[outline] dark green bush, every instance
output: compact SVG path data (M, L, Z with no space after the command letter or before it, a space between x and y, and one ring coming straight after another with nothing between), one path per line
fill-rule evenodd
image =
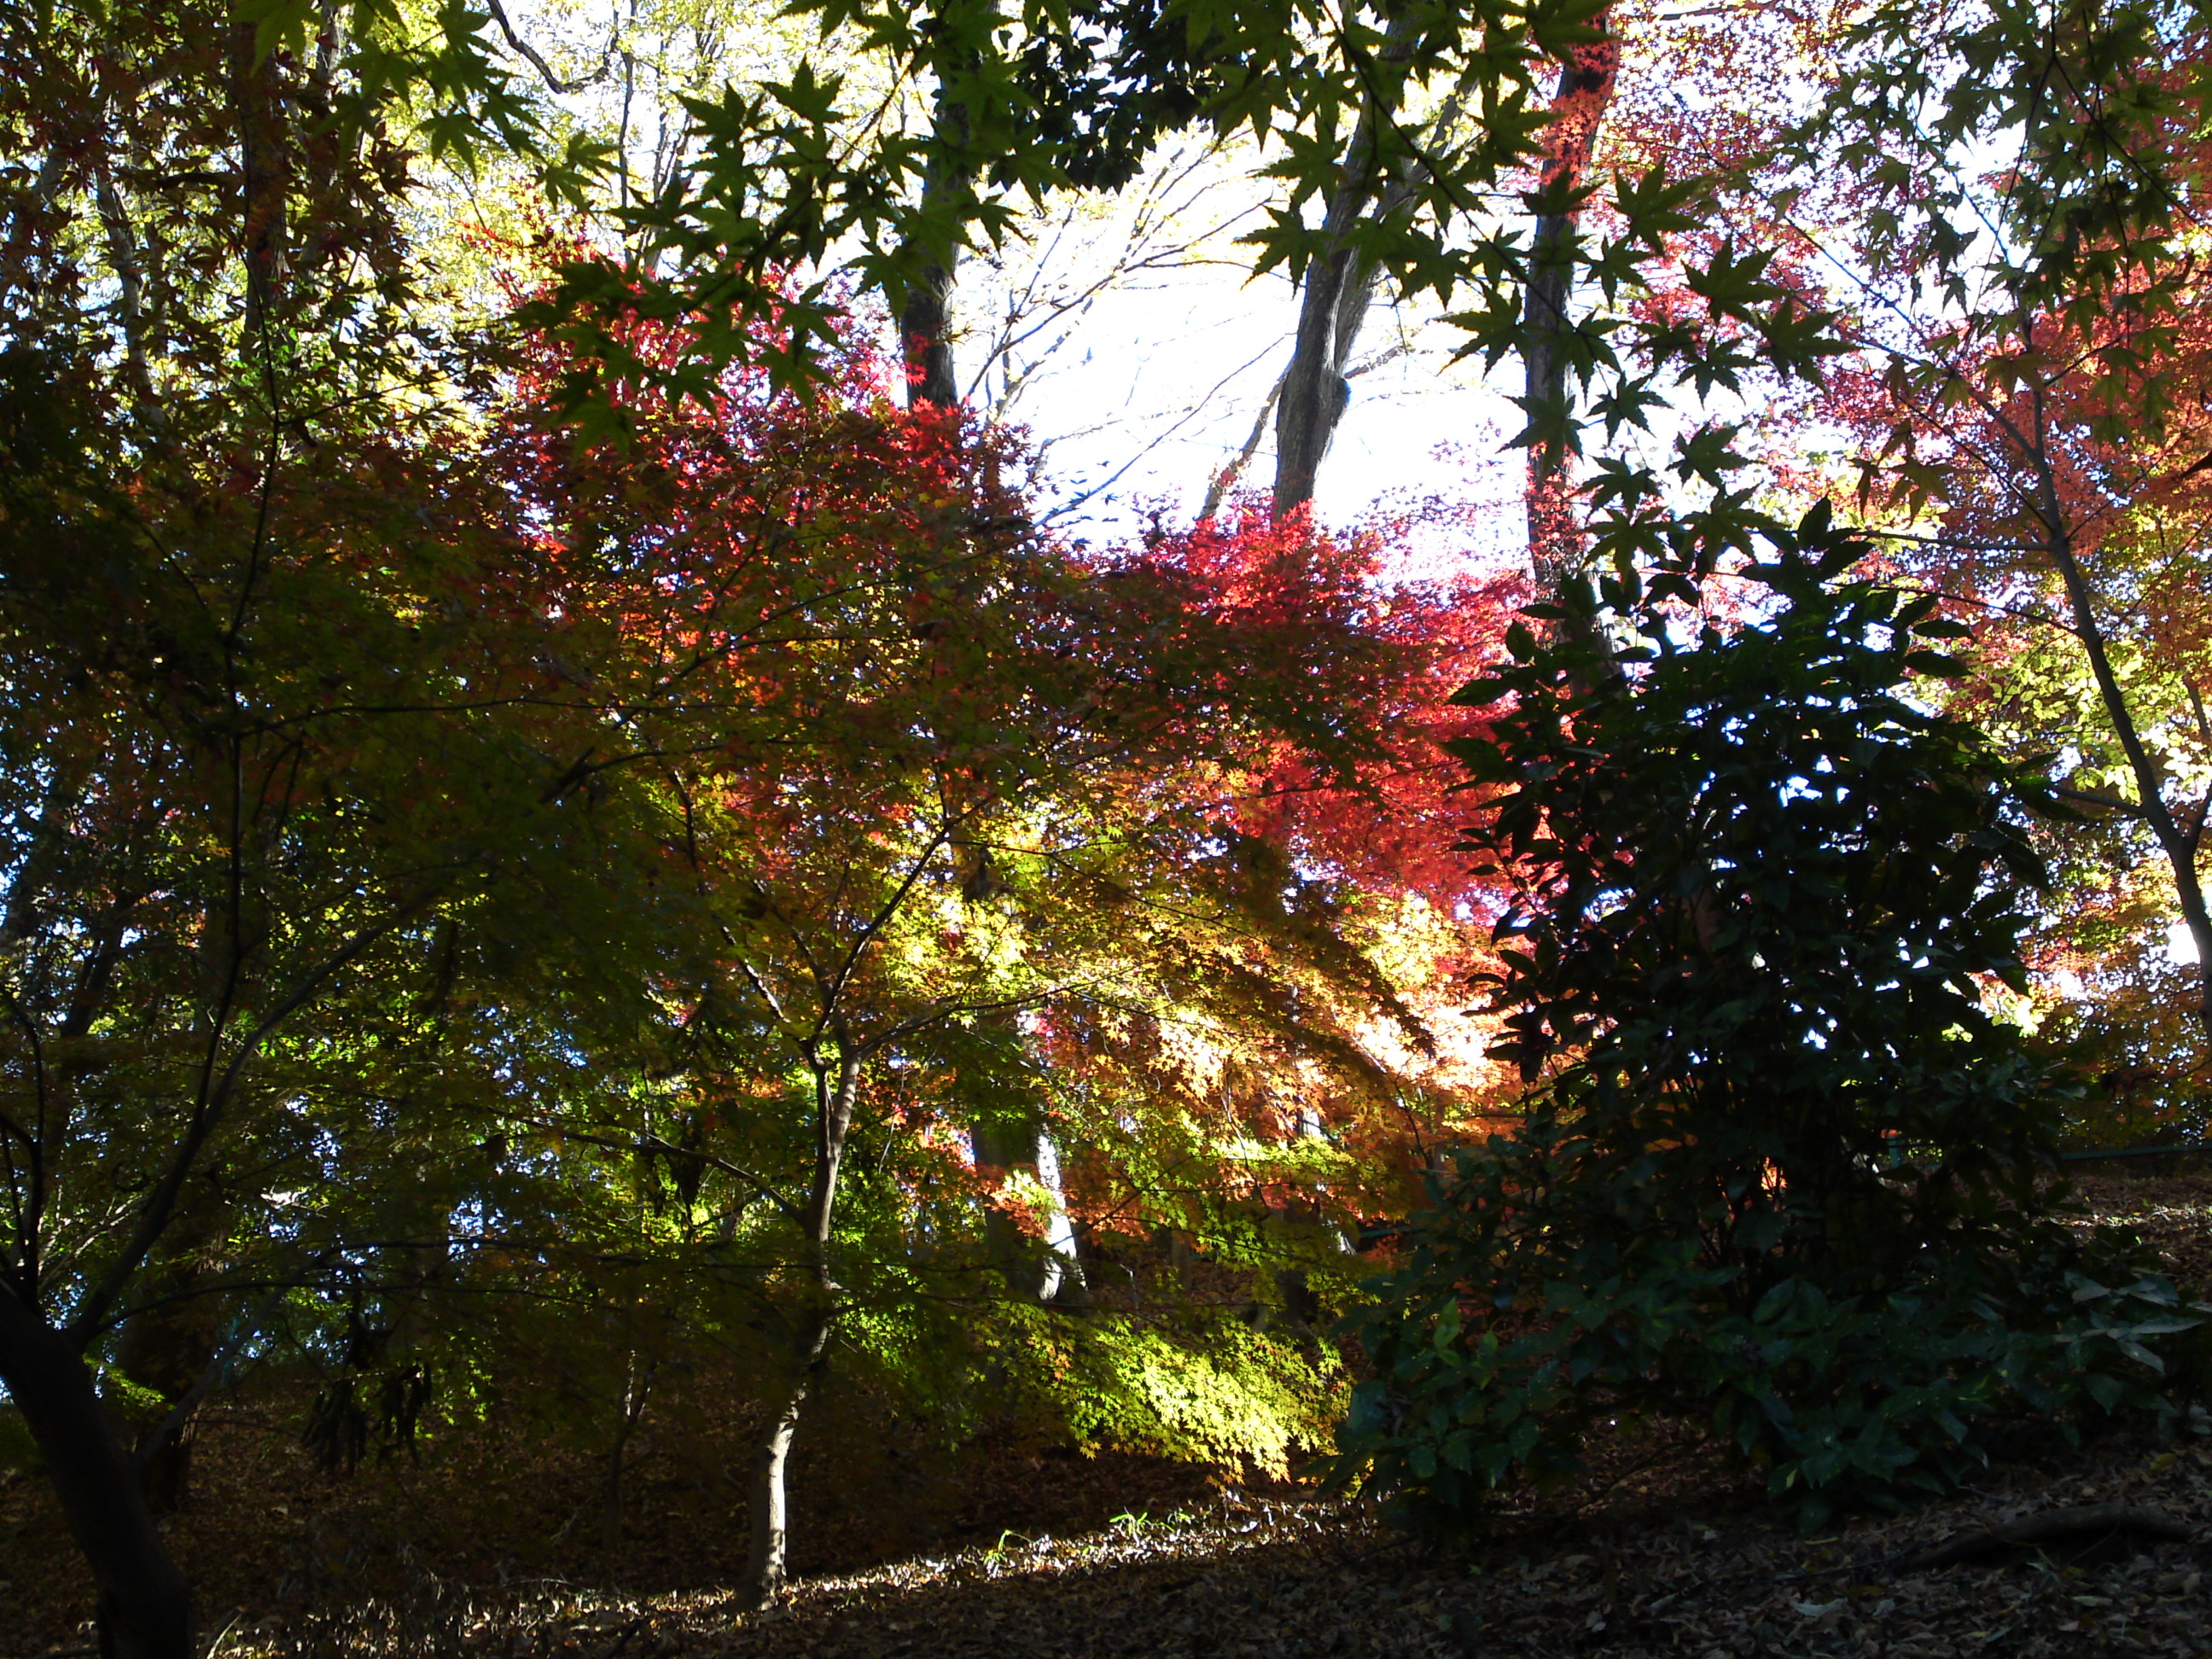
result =
M1638 609L1642 643L1611 665L1520 632L1513 665L1462 696L1503 708L1490 738L1462 745L1478 810L1466 843L1516 899L1498 927L1504 1045L1530 1086L1526 1131L1468 1152L1402 1231L1403 1258L1351 1326L1374 1366L1340 1432L1339 1478L1364 1478L1410 1511L1465 1517L1508 1481L1568 1473L1593 1419L1650 1413L1700 1421L1809 1527L1844 1503L1887 1504L1956 1482L2010 1423L2045 1418L2063 1428L2128 1407L2169 1413L2162 1351L2197 1321L2126 1239L2082 1226L2055 1178L2054 1127L2079 1085L1982 1003L1984 985L2023 985L2015 945L2039 872L2026 821L2054 805L1969 726L1932 714L1910 694L1911 677L1946 672L1932 602L1831 577L1861 553L1817 514L1761 568L1776 606L1759 624L1680 639L1662 616Z

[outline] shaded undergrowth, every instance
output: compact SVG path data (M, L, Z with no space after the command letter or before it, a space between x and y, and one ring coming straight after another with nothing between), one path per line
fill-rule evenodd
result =
M1322 1502L1310 1486L1144 1458L1079 1456L1008 1440L973 1444L955 1459L924 1455L925 1437L854 1418L827 1423L810 1455L798 1586L765 1613L745 1613L733 1594L744 1544L731 1474L652 1445L626 1480L623 1539L611 1551L599 1535L599 1460L516 1444L487 1428L445 1432L423 1452L343 1479L320 1473L297 1441L297 1403L268 1396L230 1404L203 1431L191 1505L167 1525L198 1583L210 1649L240 1659L489 1655L503 1659L728 1654L842 1659L908 1655L1475 1655L2003 1654L2212 1652L2202 1528L2212 1522L2212 1446L2114 1440L2080 1451L2033 1445L1954 1499L1886 1522L1852 1522L1824 1538L1800 1539L1679 1426L1614 1425L1573 1486L1519 1496L1467 1537L1425 1546L1381 1528L1357 1501ZM44 1490L21 1476L0 1486L0 1652L10 1659L88 1651L89 1590ZM2116 1501L2149 1507L2200 1529L2184 1540L2118 1539L2101 1553L2017 1552L1994 1562L1915 1569L1911 1558L1934 1540L2056 1508ZM2191 1289L2212 1284L2212 1173L2084 1182L2099 1212L2137 1225Z

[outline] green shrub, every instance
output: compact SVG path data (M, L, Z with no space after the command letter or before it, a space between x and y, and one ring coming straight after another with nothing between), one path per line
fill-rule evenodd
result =
M1969 726L1931 714L1909 696L1910 676L1945 672L1933 602L1827 578L1864 551L1835 535L1820 514L1760 568L1778 601L1766 621L1686 641L1648 608L1618 670L1518 631L1512 666L1462 696L1503 707L1490 738L1462 744L1478 809L1466 843L1516 897L1498 927L1504 1044L1531 1085L1526 1131L1466 1154L1402 1231L1403 1258L1351 1322L1373 1366L1340 1431L1339 1479L1364 1478L1411 1512L1464 1517L1508 1481L1570 1473L1592 1421L1634 1412L1698 1419L1809 1527L1845 1502L1887 1504L1956 1482L2011 1421L2047 1418L2063 1427L2127 1407L2166 1411L2163 1349L2197 1322L2127 1240L2069 1221L2052 1133L2078 1087L2069 1073L1981 1007L1979 981L2023 982L2015 945L2039 870L2024 820L2054 805Z

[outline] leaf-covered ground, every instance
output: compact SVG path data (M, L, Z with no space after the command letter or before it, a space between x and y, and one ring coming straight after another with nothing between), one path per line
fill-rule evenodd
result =
M737 1542L727 1517L678 1501L699 1484L641 1470L630 1540L611 1556L558 1531L590 1483L587 1466L501 1468L491 1441L465 1456L336 1481L306 1473L286 1437L239 1420L209 1438L199 1498L172 1534L201 1583L209 1635L224 1656L469 1655L617 1659L667 1655L832 1659L975 1655L980 1659L1081 1659L1086 1656L2212 1656L2212 1438L2037 1446L1966 1493L1901 1517L1802 1540L1678 1440L1648 1440L1600 1449L1589 1481L1498 1516L1478 1537L1425 1549L1294 1486L1236 1481L1141 1460L1057 1460L1003 1446L969 1458L938 1515L939 1546L874 1567L852 1565L912 1525L916 1498L878 1480L866 1487L882 1512L818 1510L813 1545L817 1570L774 1609L748 1615L730 1596ZM20 1480L0 1493L0 1655L87 1652L86 1589L43 1493ZM2099 1209L2140 1225L2193 1289L2212 1285L2212 1175L2086 1182ZM1996 1547L1941 1565L1923 1558L1994 1526L2094 1504L2124 1504L2179 1524L2178 1539L2106 1522L2039 1547ZM529 1560L485 1547L516 1536L544 1542Z

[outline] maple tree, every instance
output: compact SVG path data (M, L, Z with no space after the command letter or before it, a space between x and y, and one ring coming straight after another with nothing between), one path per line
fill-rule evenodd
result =
M1019 671L1066 659L1093 676L1072 708L1104 684L1145 703L1123 735L1087 728L1141 799L1177 743L1255 739L1229 715L1243 660L1180 684L1139 646L1164 620L1126 605L1018 648L1023 591L986 580L996 634L933 636L911 607L963 606L961 460L950 435L860 410L781 410L783 483L802 462L852 486L796 525L757 470L772 524L726 571L683 562L705 544L672 479L699 477L725 438L678 422L671 470L623 469L633 500L597 500L566 542L540 533L565 499L544 457L501 477L472 434L404 389L444 384L483 406L500 383L460 342L425 325L424 269L403 234L416 157L459 163L500 145L532 161L551 201L578 195L593 155L577 140L556 153L465 15L423 37L380 10L280 8L204 27L189 14L121 16L89 57L63 36L21 48L11 292L23 331L90 342L79 356L16 356L9 622L26 689L99 662L154 694L142 738L105 735L88 692L12 726L26 794L11 820L19 963L13 1083L43 1101L49 1048L117 1034L204 1043L200 1082L178 1097L148 1081L100 1097L116 1127L74 1107L17 1115L28 1197L16 1223L9 1382L64 1489L103 1589L102 1638L119 1652L173 1652L191 1640L188 1600L134 1493L133 1459L183 1445L194 1407L244 1345L265 1340L266 1286L311 1291L337 1367L313 1431L343 1462L367 1432L362 1394L398 1389L386 1425L411 1421L409 1346L435 1340L425 1297L516 1267L605 1277L594 1230L629 1223L593 1194L594 1172L522 1170L514 1139L565 1095L599 1123L611 1098L661 1098L678 1054L758 1085L799 1060L812 1079L817 1136L800 1230L817 1291L860 1069L960 1014L1024 1007L1042 988L905 914L896 953L848 904L867 886L944 905L953 888L988 888L971 822L1039 810L1037 761L1082 770ZM919 741L858 701L854 678L979 647L1007 704L970 706L959 675L900 685L957 732L988 715L1019 738L883 787L856 775ZM842 937L856 969L805 1025L726 1012L810 949ZM131 550L117 592L195 617L190 639L100 592L58 614L59 580L94 532ZM824 560L871 535L884 583L854 591L847 573L764 569L820 530ZM53 1254L60 1217L112 1213L131 1223L119 1255ZM109 1405L149 1416L135 1452L100 1424L84 1363L113 1344ZM1295 738L1352 741L1308 713L1329 680L1279 683ZM741 336L770 357L805 342L805 305L777 290L783 327ZM1044 586L1176 595L1158 568ZM1283 672L1322 667L1357 627L1301 635ZM1060 848L1030 855L1094 896L1115 882ZM214 1001L139 969L209 958ZM718 878L679 902L666 849L680 845ZM661 1132L682 1110L607 1150L684 1164ZM763 942L747 881L777 887L784 937ZM119 788L133 743L163 775L141 800ZM247 232L173 193L231 191ZM66 208L93 199L106 246L72 241ZM780 825L785 867L750 867L762 822ZM147 1182L108 1158L120 1134L157 1161ZM1328 1022L1275 1008L1290 1053ZM630 526L632 562L605 562L608 514ZM1188 824L1174 847L1203 872L1214 836ZM687 975L716 1018L671 1018ZM517 1250L520 1221L571 1242ZM804 1112L753 1117L771 1146ZM82 1167L54 1164L53 1137L82 1145ZM200 175L196 161L229 148L236 166ZM179 1110L167 1148L145 1126ZM85 62L111 76L86 96Z
M1434 1042L1393 975L1431 981L1461 939L1466 884L1447 859L1389 865L1422 830L1377 836L1377 818L1420 806L1439 818L1447 694L1502 617L1497 596L1376 592L1376 541L1328 544L1258 517L1085 563L1037 532L998 481L1014 471L1002 445L933 409L897 413L865 352L854 354L838 392L779 391L766 369L731 369L711 402L641 403L621 453L532 425L526 392L502 447L515 483L580 585L556 602L568 619L592 614L598 572L623 572L615 626L659 699L634 722L645 767L625 775L659 821L664 902L683 910L692 942L649 968L668 1010L653 1065L682 1097L680 1139L595 1089L526 1124L586 1146L660 1157L735 1187L748 1212L730 1237L781 1347L753 1478L751 1591L768 1595L782 1580L787 1453L805 1401L836 1342L857 1324L878 1350L911 1351L932 1310L980 1274L1066 1284L1082 1266L1067 1256L1010 1272L1005 1248L959 1153L1024 1128L1030 1164L1048 1118L1078 1210L1113 1210L1139 1237L1193 1199L1216 1211L1298 1171L1217 1167L1229 1141L1261 1149L1299 1132L1267 1098L1289 1090L1314 1118L1406 1109ZM1158 1342L1144 1322L1106 1317L1112 1297L1092 1285L1080 1336L1024 1338L1042 1364L1057 1346ZM1430 911L1431 952L1376 959L1389 927L1373 906L1393 884ZM1214 1121L1201 1097L1235 1071L1261 1116ZM1061 1073L1081 1079L1090 1109L1069 1116ZM873 1144L866 1176L848 1170L856 1138ZM556 343L533 375L555 380L567 366ZM1167 1162L1182 1196L1146 1188ZM926 1273L915 1262L915 1231L934 1241ZM1376 1020L1398 1032L1376 1057Z
M2208 743L2202 607L2202 309L2191 207L2203 169L2191 68L2203 58L2202 31L2156 9L2113 5L2082 12L2053 32L2002 8L1946 41L1947 59L1971 68L1957 86L1939 90L1918 64L1871 49L1909 26L1886 9L1869 15L1833 110L1802 139L1852 161L1882 149L1838 234L1861 249L1868 283L1858 372L1840 378L1822 411L1865 446L1851 488L1887 531L1892 566L1950 597L1978 623L1984 672L1966 702L2022 749L2064 754L2072 797L2103 823L2064 836L2073 902L2053 908L2050 965L2078 964L2095 982L2094 1000L2127 1001L2142 1036L2106 1030L2108 1073L2122 1097L2145 1096L2193 1121L2212 1020L2212 929L2203 873ZM1960 146L2003 144L2011 158L1994 176L1977 177L1952 161ZM2161 963L2161 910L2188 941L2193 970ZM2185 976L2197 1032L2185 1038L2162 1014ZM1928 297L1884 314L1866 300L1901 287ZM1877 128L1857 111L1872 106L1895 112Z
M486 652L501 621L530 631L489 567L470 564L416 514L454 507L429 460L353 434L311 483L100 476L42 373L12 383L5 622L9 684L8 1151L8 1339L0 1362L101 1583L103 1626L122 1652L175 1652L190 1638L178 1580L165 1573L131 1463L181 1430L235 1334L223 1328L244 1285L317 1272L326 1247L291 1209L396 1106L422 1054L378 1054L392 1026L422 1025L395 997L438 1002L441 929L459 913L549 883L586 827L568 757L587 745L545 711L520 714L545 679L529 658ZM109 1347L155 1394L134 1449L101 1425L89 1367Z

